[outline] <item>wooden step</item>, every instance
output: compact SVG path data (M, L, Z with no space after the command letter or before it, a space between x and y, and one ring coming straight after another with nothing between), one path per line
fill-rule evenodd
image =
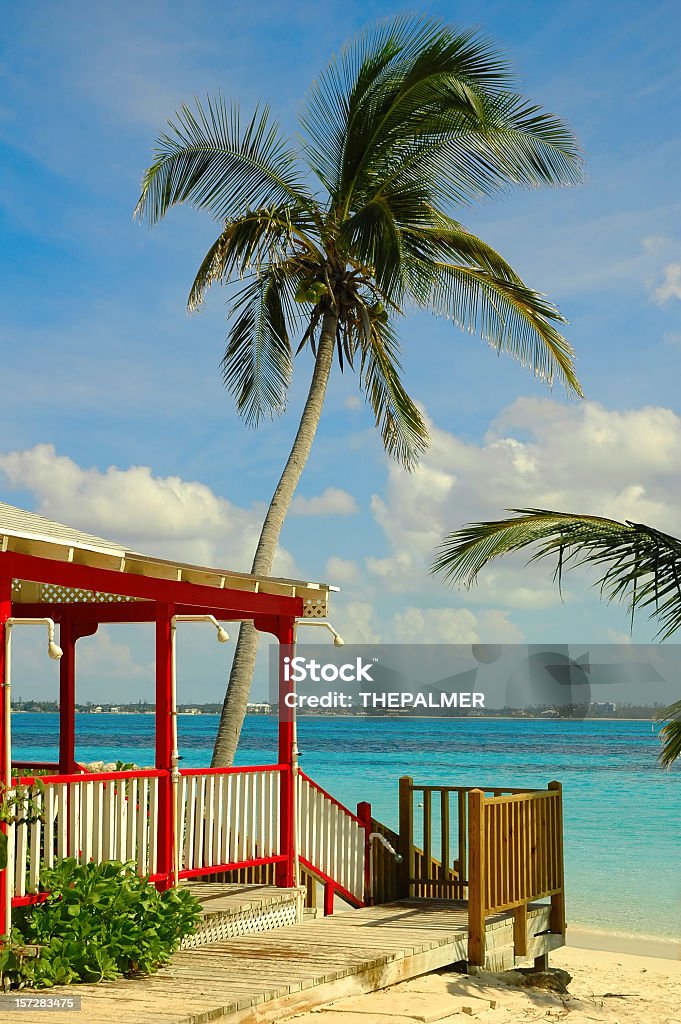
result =
M197 931L183 940L180 949L190 949L236 937L263 932L299 923L303 920L304 889L230 883L193 881L185 885L198 898L202 908L201 919Z

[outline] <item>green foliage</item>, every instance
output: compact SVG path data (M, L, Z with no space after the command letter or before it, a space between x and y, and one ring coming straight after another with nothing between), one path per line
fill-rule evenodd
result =
M427 424L402 384L397 324L409 306L445 317L468 333L477 332L495 351L507 353L551 384L555 378L580 395L570 345L555 327L566 321L545 297L526 286L505 260L455 219L458 208L516 187L571 185L581 180L581 158L573 133L559 118L527 103L514 89L508 63L484 38L434 19L399 16L387 19L350 41L315 81L303 109L301 143L289 143L265 107L246 120L220 97L179 111L158 140L153 162L144 175L136 215L154 225L174 206L187 203L210 213L221 229L200 266L189 296L189 309L198 307L212 283L234 284L223 379L246 423L257 425L264 415L283 412L291 380L294 348L316 351L324 323L335 338L339 364L358 371L360 386L373 413L387 452L411 469L429 442Z
M49 892L46 902L26 908L17 914L16 928L0 959L0 968L15 986L48 987L80 981L94 983L136 973L150 973L167 962L183 937L195 930L200 916L200 904L187 889L171 889L161 893L145 879L138 877L134 863L113 862L80 864L72 857L41 874L41 886ZM24 958L17 952L25 945L38 946L38 956Z
M462 581L469 586L476 582L479 573L492 559L535 545L530 562L552 556L556 558L554 577L560 584L564 569L582 565L592 565L605 570L598 580L601 590L608 598L628 601L632 617L638 608L645 608L660 622L659 639L666 640L681 628L681 540L641 523L621 522L600 517L536 509L514 509L514 518L468 524L444 538L432 567L432 573L442 573L449 582ZM666 723L659 732L663 747L659 760L663 767L669 767L681 757L681 700L660 712L656 717Z
M514 509L514 518L470 524L450 534L444 540L431 570L441 572L450 581L462 580L470 586L484 566L499 556L534 545L536 549L530 562L554 555L556 560L555 578L560 582L564 569L586 564L606 569L597 582L608 598L628 601L632 615L639 608L647 608L660 622L659 639L666 639L681 627L681 540L642 524L628 522L624 523L600 517L535 509Z
M666 723L660 731L660 738L663 744L663 748L660 754L660 762L663 767L668 768L681 757L681 699L661 711L656 717Z

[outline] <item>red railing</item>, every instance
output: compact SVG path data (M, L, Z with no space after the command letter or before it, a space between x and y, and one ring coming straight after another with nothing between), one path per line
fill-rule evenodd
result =
M294 802L289 765L269 765L226 768L187 768L175 773L154 769L42 776L42 791L30 775L16 781L19 804L30 797L41 806L41 821L17 821L11 828L9 873L12 881L12 903L16 906L44 899L39 890L40 869L70 855L84 862L112 859L136 862L139 871L164 888L174 881L272 865L285 869L287 878L292 878L296 853L302 869L324 887L324 910L332 912L334 894L359 907L369 900L369 839L372 819L369 806L361 804L356 815L301 771L297 779ZM161 820L161 787L173 786L174 830ZM174 865L171 873L163 869L164 864ZM173 844L169 851L162 848L168 840ZM295 816L297 823L295 830L290 825Z

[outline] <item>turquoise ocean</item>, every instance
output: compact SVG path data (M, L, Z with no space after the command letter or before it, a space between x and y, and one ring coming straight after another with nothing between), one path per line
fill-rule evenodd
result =
M566 883L569 924L592 930L681 940L681 765L667 772L656 767L659 741L650 722L598 720L587 721L307 717L299 719L300 762L305 772L351 809L361 800L371 801L374 816L393 828L397 826L397 779L405 774L424 784L543 787L554 778L564 785ZM77 758L82 762L123 760L146 766L153 764L154 715L134 714L77 715ZM57 714L13 714L13 757L30 760L56 760L59 724ZM208 766L218 716L179 716L179 744L183 767ZM246 718L238 759L239 764L264 764L276 762L276 719L264 715Z

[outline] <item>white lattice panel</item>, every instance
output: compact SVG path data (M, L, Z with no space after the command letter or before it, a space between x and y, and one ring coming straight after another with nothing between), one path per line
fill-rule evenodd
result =
M326 618L328 610L328 602L326 598L319 598L315 599L309 598L304 600L303 613L303 618Z
M131 597L66 587L54 584L40 584L40 601L44 603L64 604L77 603L107 603L130 602L136 599Z
M268 907L245 908L237 912L227 915L215 914L203 920L195 933L183 939L180 948L188 949L238 936L273 930L300 922L299 901L294 894L289 902L284 902Z

